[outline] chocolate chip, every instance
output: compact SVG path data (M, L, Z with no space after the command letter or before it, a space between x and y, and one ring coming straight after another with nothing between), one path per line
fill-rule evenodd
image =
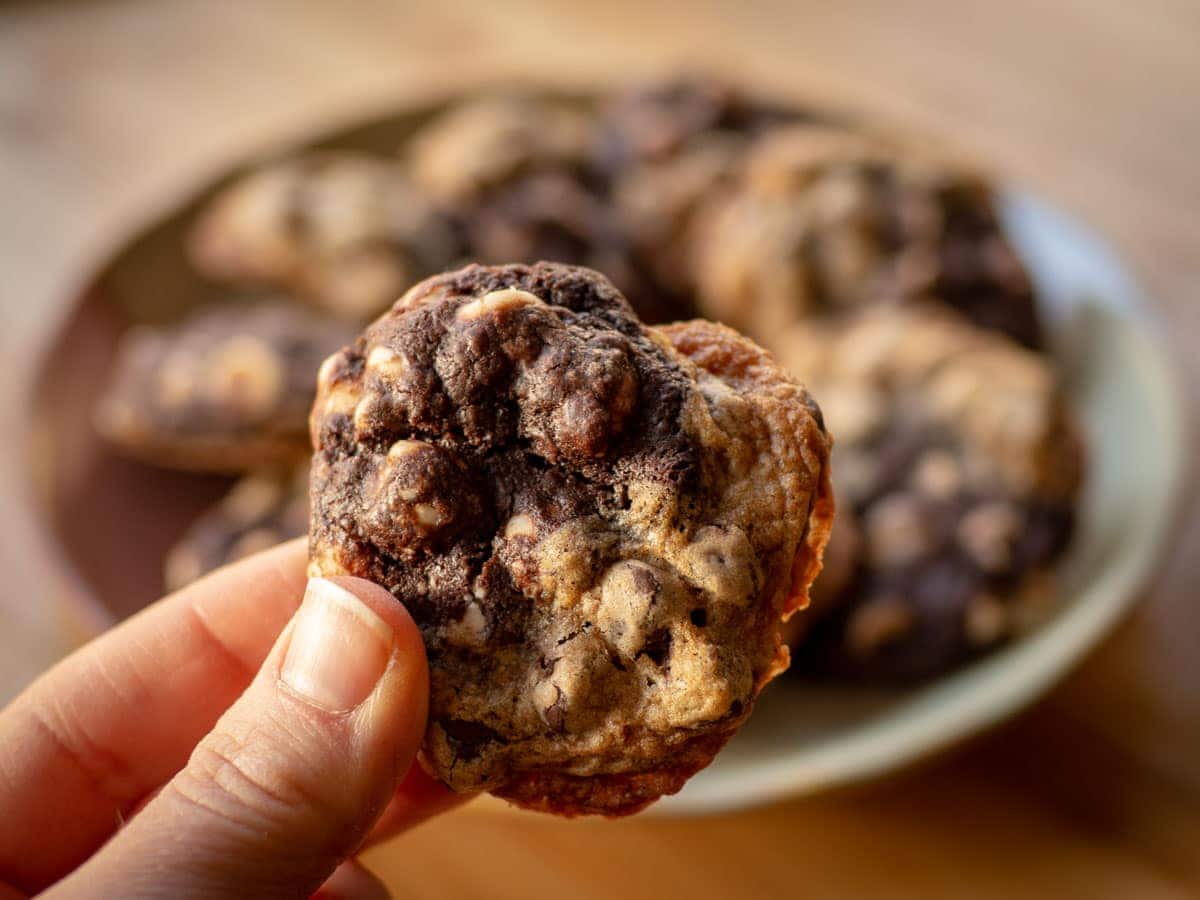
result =
M498 732L480 722L457 719L448 719L442 721L440 725L452 743L457 754L466 757L477 756L481 748L487 744L501 741L502 737Z
M657 666L663 666L669 656L672 642L672 637L669 629L663 628L651 635L638 655L647 657Z

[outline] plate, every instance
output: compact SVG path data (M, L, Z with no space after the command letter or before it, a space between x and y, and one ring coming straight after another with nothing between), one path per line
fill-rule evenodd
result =
M1187 438L1186 407L1174 372L1162 355L1147 301L1116 255L1087 228L1036 197L1017 191L1004 197L1003 214L1045 300L1045 317L1089 446L1088 473L1077 534L1062 564L1059 612L1038 631L980 661L918 688L900 691L812 685L785 676L769 688L746 726L710 767L691 780L682 792L650 808L655 815L710 813L742 807L881 775L951 745L1011 715L1051 687L1113 628L1151 576L1169 535L1183 487ZM184 225L198 204L220 185L219 181L182 203L173 202L120 244L76 298L62 330L46 351L30 408L35 411L28 465L40 518L52 536L55 556L72 584L73 618L95 632L159 596L163 555L195 515L229 487L226 479L164 472L116 457L92 434L89 414L121 330L131 321L168 321L205 300L211 291L186 268L180 247ZM382 117L291 146L352 147L388 153L442 104Z

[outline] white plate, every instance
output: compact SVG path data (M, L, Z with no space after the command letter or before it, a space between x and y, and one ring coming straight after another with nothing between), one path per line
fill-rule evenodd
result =
M1085 227L1037 199L1017 192L1006 199L1003 215L1040 291L1053 344L1067 374L1070 399L1088 441L1088 470L1077 534L1062 564L1060 611L1038 631L972 665L919 688L901 692L815 686L785 677L771 686L743 730L709 768L695 776L682 792L651 807L651 814L699 814L734 809L880 775L910 763L1005 718L1043 694L1108 633L1130 607L1158 561L1174 519L1175 504L1182 493L1187 436L1186 407L1173 370L1164 359L1144 297L1112 251Z

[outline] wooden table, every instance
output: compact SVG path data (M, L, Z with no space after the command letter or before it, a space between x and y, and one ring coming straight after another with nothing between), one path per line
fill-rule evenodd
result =
M49 2L7 5L0 13L0 335L8 371L0 383L0 422L20 422L31 361L84 270L133 220L252 145L446 86L498 75L581 84L685 66L731 71L781 92L838 102L907 127L947 136L1090 221L1117 242L1158 298L1192 389L1200 382L1200 225L1200 5L1162 0L965 3L934 0L811 2L646 2L439 4L147 0L139 3ZM900 896L1184 897L1200 891L1200 521L1193 509L1182 524L1176 552L1138 613L1052 695L1013 722L950 755L887 782L718 819L569 823L469 809L438 821L367 857L399 896L569 897ZM24 492L22 447L15 440L0 450L0 566L6 574L2 682L6 695L64 648L55 614L37 599L63 573L36 524L12 509Z

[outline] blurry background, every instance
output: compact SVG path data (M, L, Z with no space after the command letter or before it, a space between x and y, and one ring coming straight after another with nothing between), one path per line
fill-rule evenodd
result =
M62 650L57 610L47 600L62 577L33 521L6 511L28 494L22 432L32 365L86 271L142 218L254 147L444 90L500 78L583 86L687 68L725 72L785 96L845 106L910 130L947 138L1105 232L1134 265L1166 321L1193 397L1199 381L1200 286L1200 103L1200 6L1181 2L869 2L605 3L159 2L47 2L0 5L0 341L7 366L0 384L0 418L9 436L0 449L0 565L7 576L0 672L6 697ZM1193 513L1182 521L1175 554L1135 616L1050 697L999 731L889 782L719 819L569 823L467 810L368 856L399 896L749 896L785 891L807 896L1190 896L1200 889L1200 689L1200 610L1196 610L1200 522Z

